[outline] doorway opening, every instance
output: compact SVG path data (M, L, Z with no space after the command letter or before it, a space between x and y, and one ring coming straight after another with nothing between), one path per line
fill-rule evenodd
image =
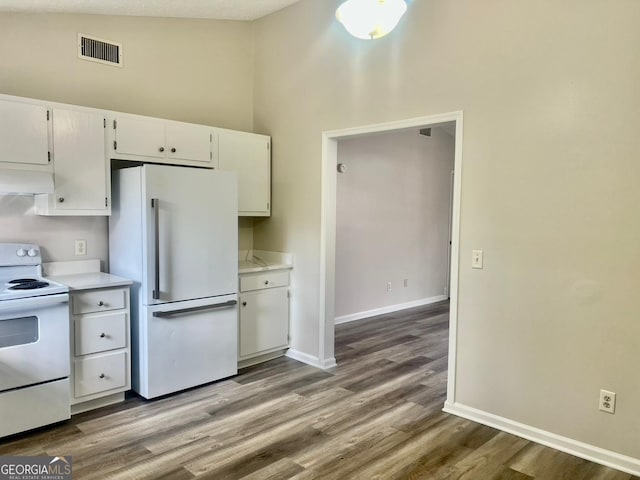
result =
M338 168L338 141L385 133L400 132L418 128L424 129L452 125L455 138L454 148L453 191L451 206L450 266L447 281L450 286L447 293L450 298L449 344L449 359L447 381L447 402L453 402L455 395L455 378L457 322L458 272L462 155L463 112L453 112L444 114L339 130L323 132L322 147L321 255L320 274L320 304L319 359L322 366L326 369L336 365L335 361L336 275L337 182Z

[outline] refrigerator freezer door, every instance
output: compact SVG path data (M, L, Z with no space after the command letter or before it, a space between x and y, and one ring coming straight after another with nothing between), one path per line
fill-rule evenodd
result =
M237 374L237 295L230 295L220 297L146 307L140 312L140 326L143 331L137 341L140 356L144 359L139 365L146 364L148 368L134 372L134 389L144 397L149 399L228 377Z
M201 169L155 165L144 165L143 170L143 188L145 241L145 280L143 284L143 304L149 305L218 296L237 292L237 181L234 173Z

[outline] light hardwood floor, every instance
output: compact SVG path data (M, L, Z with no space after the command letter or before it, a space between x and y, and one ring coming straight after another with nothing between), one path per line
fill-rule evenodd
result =
M0 441L0 455L73 455L74 479L250 479L254 480L301 479L572 479L627 480L635 477L523 440L517 437L441 412L446 392L448 305L444 303L336 326L337 367L325 372L286 358L244 369L234 378L150 402L131 395L124 404L78 415L67 423Z

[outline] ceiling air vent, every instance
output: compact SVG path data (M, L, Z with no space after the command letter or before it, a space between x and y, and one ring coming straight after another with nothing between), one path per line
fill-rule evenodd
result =
M79 33L78 36L78 56L82 59L113 66L122 67L122 45L117 43Z

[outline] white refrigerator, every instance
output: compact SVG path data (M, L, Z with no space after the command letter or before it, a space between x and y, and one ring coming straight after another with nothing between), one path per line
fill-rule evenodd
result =
M109 220L109 240L110 272L133 280L131 298L132 389L145 398L150 399L237 374L238 327L237 322L237 267L238 263L237 182L234 172L149 164L114 171L112 184L113 194L112 215Z

